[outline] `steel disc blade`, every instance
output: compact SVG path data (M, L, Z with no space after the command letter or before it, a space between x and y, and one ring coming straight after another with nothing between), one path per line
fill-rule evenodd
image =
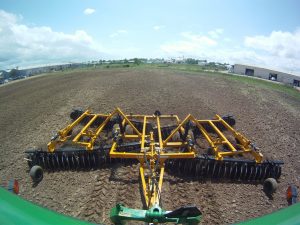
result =
M230 170L228 163L225 162L224 165L224 171L222 177L222 178L226 178L224 179L229 178L229 168Z
M67 169L70 170L71 169L70 166L69 155L66 155L66 161Z
M260 165L256 165L256 173L255 180L260 180L261 178L261 166Z
M217 177L218 179L223 178L223 175L225 171L224 163L223 162L219 164L219 169L218 170Z
M82 164L83 164L83 168L87 168L86 167L85 154L83 154L85 153L81 154Z
M281 167L277 165L276 164L274 171L275 169L275 179L278 179L280 177L281 173Z
M52 153L51 155L51 161L53 166L53 170L57 169L57 167L55 157Z
M49 167L50 170L54 169L53 168L52 164L53 165L52 163L52 158L51 160L52 157L48 154L46 155Z
M94 154L92 154L92 163L94 168L96 169L97 168L96 159L96 155Z
M41 164L42 168L45 168L45 159L43 154L41 157L42 166Z
M237 169L238 169L237 164L238 163L234 163L231 168L230 174L230 178L232 179L236 179Z
M200 175L201 171L201 165L199 160L196 164L195 175L195 176L199 178L201 174Z
M65 171L67 169L66 162L66 156L63 152L62 157L62 167Z
M76 167L75 162L75 160L72 153L70 156L71 162L70 160L71 169L75 169Z

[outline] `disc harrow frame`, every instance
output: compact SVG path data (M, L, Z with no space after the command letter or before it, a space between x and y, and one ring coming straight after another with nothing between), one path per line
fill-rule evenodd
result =
M160 204L162 183L164 171L198 179L208 178L240 180L245 181L259 181L271 177L278 179L281 174L282 161L265 161L259 149L244 136L233 128L235 121L233 117L216 115L214 119L200 120L190 114L181 121L177 115L162 115L158 110L152 115L143 115L125 114L118 107L110 114L97 114L87 111L75 110L69 115L73 121L54 136L48 144L47 150L26 150L29 166L38 165L50 170L64 170L95 169L107 166L113 162L138 163L144 198L148 208Z

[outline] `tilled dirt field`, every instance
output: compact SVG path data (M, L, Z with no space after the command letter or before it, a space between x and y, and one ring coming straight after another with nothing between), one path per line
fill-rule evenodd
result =
M143 208L139 188L138 165L130 166L115 165L110 169L84 172L66 171L51 173L45 173L43 181L36 187L32 185L23 151L29 147L45 145L53 134L69 122L69 114L72 108L79 106L85 108L90 107L93 111L107 113L118 107L127 113L151 114L157 109L166 114L175 113L182 118L190 113L200 119L212 118L215 113L222 114L233 113L237 121L236 128L257 144L265 155L285 162L278 189L271 199L266 196L261 184L229 183L212 181L200 182L185 180L166 174L163 186L163 208L170 210L188 204L196 204L204 214L202 224L229 224L260 216L287 206L285 192L289 182L299 185L300 163L299 149L300 133L300 100L286 94L270 89L230 80L223 75L195 74L177 71L160 69L110 69L82 72L54 73L48 76L42 76L10 84L0 87L0 173L2 179L15 178L20 181L20 195L24 198L59 212L93 222L109 224L109 210L119 201L130 207Z

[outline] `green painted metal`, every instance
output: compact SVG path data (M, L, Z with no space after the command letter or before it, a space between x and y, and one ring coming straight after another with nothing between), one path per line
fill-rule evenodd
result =
M43 225L92 225L92 223L81 221L77 219L60 214L42 207L40 207L29 202L16 195L11 193L3 188L0 188L0 224L11 225L36 225L34 224Z
M275 212L271 214L244 222L240 223L240 225L262 225L266 224L279 225L299 225L300 223L300 203L298 203L288 207Z
M171 223L192 225L197 224L201 221L201 212L195 207L183 207L177 210L171 212L165 211L157 205L154 206L148 210L144 210L134 209L128 208L121 204L117 204L111 211L110 216L111 221L116 225L122 225L126 224L126 221L142 221L148 223L155 223L153 224L172 222Z
M0 187L0 224L11 225L32 225L36 224L43 225L92 225L92 223L87 222L63 215L39 206L35 205L8 191ZM111 210L110 218L117 225L123 225L128 220L142 221L150 223L163 223L170 222L182 224L198 224L201 219L201 214L196 216L197 213L193 212L192 215L187 217L185 213L185 209L181 210L176 210L172 212L164 211L158 205L148 210L140 210L127 208L120 204L119 204ZM268 215L240 223L240 225L257 225L262 224L285 225L293 225L300 224L300 203L298 203Z

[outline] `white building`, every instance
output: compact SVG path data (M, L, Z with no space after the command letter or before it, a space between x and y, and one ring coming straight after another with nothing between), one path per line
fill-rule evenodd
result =
M233 64L231 71L236 74L251 76L252 76L265 79L270 80L276 81L295 86L300 87L300 76L290 74L269 69L262 68L254 66L245 65L239 64L235 64L234 66Z

